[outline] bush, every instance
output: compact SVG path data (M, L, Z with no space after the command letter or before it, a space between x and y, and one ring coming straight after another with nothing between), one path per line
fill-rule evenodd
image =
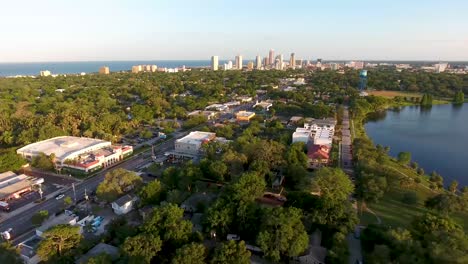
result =
M414 192L407 192L403 195L402 200L402 202L408 205L415 205L419 203L419 199L416 193Z

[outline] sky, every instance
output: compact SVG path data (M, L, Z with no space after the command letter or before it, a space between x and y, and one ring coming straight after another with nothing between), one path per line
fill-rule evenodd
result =
M297 58L310 59L322 58L326 60L407 60L468 61L468 0L364 0L359 1L343 0L195 0L32 0L0 0L0 62L85 61L116 60L208 60L213 55L218 55L220 59L232 59L239 54L246 58L253 58L257 55L266 56L271 48L287 57L293 51Z

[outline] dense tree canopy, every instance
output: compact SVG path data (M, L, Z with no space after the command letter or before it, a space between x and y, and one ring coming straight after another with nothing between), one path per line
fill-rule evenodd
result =
M139 186L142 184L142 180L136 173L119 168L107 173L103 182L100 183L97 189L96 193L98 198L108 202L112 202L114 201L126 192Z
M79 226L72 226L65 224L63 225L57 225L46 231L43 234L44 239L40 243L37 250L37 253L41 259L41 260L54 262L72 255L73 250L77 249L82 238L81 234L79 232Z

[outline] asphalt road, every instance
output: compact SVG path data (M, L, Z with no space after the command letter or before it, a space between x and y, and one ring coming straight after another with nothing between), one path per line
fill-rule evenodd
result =
M6 220L0 224L0 231L4 231L12 227L13 242L16 244L23 241L27 238L32 235L35 230L30 218L39 211L44 210L48 211L49 215L53 215L65 208L63 199L57 200L53 197L17 215ZM104 178L105 174L108 172L118 168L123 168L128 170L132 170L147 162L151 155L149 149L147 151L140 153L125 161L105 170L86 180L80 183L75 184L76 198L78 200L83 199L85 190L86 188L87 193L94 191ZM160 154L172 148L175 140L183 136L188 133L180 133L175 137L155 147L155 153ZM71 186L64 194L73 198L74 196Z

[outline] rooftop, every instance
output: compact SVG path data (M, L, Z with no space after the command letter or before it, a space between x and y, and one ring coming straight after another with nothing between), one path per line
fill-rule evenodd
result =
M201 143L205 141L209 141L215 138L216 136L216 134L211 132L204 132L198 131L195 131L191 132L186 136L177 140L176 141L176 142L181 143L187 143L192 144Z
M62 160L66 159L66 157L74 152L80 151L80 150L100 144L106 143L111 144L110 142L98 139L88 138L82 137L64 136L60 136L30 144L22 148L18 149L17 153L24 154L29 154L36 155L40 153L43 153L47 155L54 153L58 160Z
M236 116L241 117L248 117L256 114L254 112L246 111L240 111L236 113Z
M127 194L123 196L114 201L113 203L115 203L119 206L122 206L131 201L134 200L134 196Z
M78 259L75 263L79 264L83 263L87 263L88 259L99 255L103 253L110 255L112 259L114 259L118 258L119 254L119 250L117 247L107 244L103 243L99 243L91 249L84 255Z
M10 171L0 174L0 199L2 199L12 194L27 188L30 187L31 183L32 182L28 181L28 176L24 175L25 174L17 175Z
M64 224L70 224L76 221L78 217L75 215L71 215L61 214L47 221L42 225L35 230L37 230L41 232L44 232L48 230L48 229L57 225Z

